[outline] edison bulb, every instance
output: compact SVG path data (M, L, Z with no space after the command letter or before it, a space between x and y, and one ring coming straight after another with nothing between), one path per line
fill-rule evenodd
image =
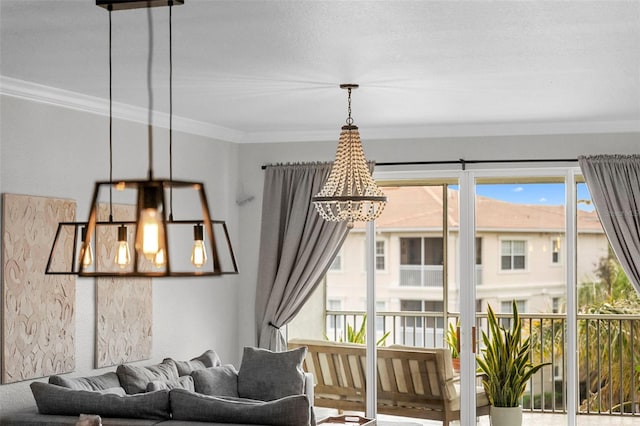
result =
M118 245L116 249L116 255L114 261L119 267L124 269L131 262L129 246L127 240L127 228L122 224L118 229Z
M93 253L92 248L90 242L86 242L87 235L87 231L86 227L81 227L81 238L83 242L81 247L79 259L81 263L84 268L91 266L93 263Z
M163 249L159 249L157 253L155 255L153 259L153 262L155 266L159 268L164 266L166 263L166 258L165 253Z
M206 263L207 259L206 249L204 245L204 234L202 225L194 225L194 243L191 254L191 262L196 268L200 268Z
M92 248L90 244L83 244L80 255L82 264L84 268L91 266L93 263L93 253Z
M142 233L141 242L141 250L143 255L149 260L154 261L156 256L161 249L161 230L162 226L157 209L149 208L142 211L140 220Z
M193 246L191 256L191 262L196 268L200 268L206 263L207 259L206 250L204 246L204 242L201 240L195 240Z

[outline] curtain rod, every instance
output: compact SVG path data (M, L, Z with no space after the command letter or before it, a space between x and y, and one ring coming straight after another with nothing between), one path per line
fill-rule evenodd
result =
M393 162L376 162L374 166L388 166L411 165L433 165L456 164L461 164L462 170L466 170L466 164L509 163L537 163L560 162L578 162L576 158L571 159L518 159L486 160L468 160L462 159L454 160L432 161ZM262 165L260 169L265 170L269 165Z

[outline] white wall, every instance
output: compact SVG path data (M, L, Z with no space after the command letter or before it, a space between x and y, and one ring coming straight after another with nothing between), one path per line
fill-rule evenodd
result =
M366 141L366 129L360 128L364 149L367 159L379 162L428 161L453 161L463 158L467 160L524 159L550 158L570 159L582 154L603 154L607 153L636 154L640 151L638 147L639 134L580 135L524 136L457 138L439 138L419 140ZM241 257L243 261L243 277L239 286L239 299L244 301L248 307L253 307L255 299L255 285L257 278L257 264L259 256L260 222L264 171L260 169L263 164L308 161L333 161L339 134L337 125L335 140L303 144L295 143L247 144L240 145L240 184L247 193L255 196L254 200L241 208L240 221L242 226L241 237ZM252 310L246 310L247 321L239 331L240 342L254 343L256 328Z
M109 180L108 157L108 121L107 117L1 96L0 101L0 192L72 199L77 201L77 220L86 220L95 180ZM238 365L239 355L237 293L238 275L220 278L155 279L153 283L153 344L152 359L139 364L155 363L168 356L183 359L191 358L210 348L215 349L224 361ZM235 203L238 148L236 144L174 132L174 178L204 182L213 218L227 220L234 248L238 248L239 232L238 209ZM76 370L71 376L93 375L116 369L93 370L95 302L94 283L92 279L78 278L76 293ZM147 169L146 125L114 120L114 178L145 178ZM27 382L0 385L0 413L5 414L35 405ZM168 177L168 131L159 128L155 133L155 177Z

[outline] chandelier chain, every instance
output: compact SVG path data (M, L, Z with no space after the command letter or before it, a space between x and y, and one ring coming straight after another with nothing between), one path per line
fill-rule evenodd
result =
M351 98L352 88L349 87L348 90L348 117L346 121L347 125L351 126L352 125L354 120L353 119L351 115L352 114L351 103Z

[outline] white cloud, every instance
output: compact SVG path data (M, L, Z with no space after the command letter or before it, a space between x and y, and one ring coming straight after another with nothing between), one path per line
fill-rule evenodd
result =
M515 188L514 187L513 192L521 192L525 189L524 188L520 186Z
M541 202L546 202L547 200L547 199L543 197L539 199L539 202L543 203Z

